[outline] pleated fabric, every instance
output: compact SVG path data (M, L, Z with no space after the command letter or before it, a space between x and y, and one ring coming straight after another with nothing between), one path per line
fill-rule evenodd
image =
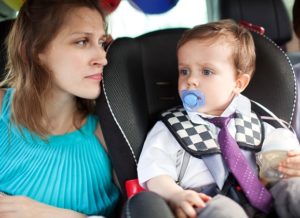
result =
M81 129L62 135L58 135L50 137L46 140L41 140L36 134L31 134L26 128L22 128L22 135L15 125L10 122L10 108L13 89L8 89L4 97L2 105L2 111L0 117L0 191L12 195L20 195L27 196L35 200L57 207L71 209L89 215L94 215L98 214L106 216L110 215L119 198L119 192L112 180L112 170L109 158L94 133L97 125L97 119L92 115L88 117L86 122Z

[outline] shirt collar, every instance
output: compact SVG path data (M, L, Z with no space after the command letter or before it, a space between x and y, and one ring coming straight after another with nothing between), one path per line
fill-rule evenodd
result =
M232 101L229 105L224 111L221 115L221 117L224 117L229 116L234 113L237 112L247 116L251 113L251 103L249 99L241 94L235 96ZM209 122L201 117L210 118L215 117L215 116L203 113L197 112L187 112L188 115L193 123L200 124L206 124Z

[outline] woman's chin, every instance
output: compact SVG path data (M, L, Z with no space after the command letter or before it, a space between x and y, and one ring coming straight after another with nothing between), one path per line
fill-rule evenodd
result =
M86 94L80 97L83 97L81 98L88 99L92 100L98 98L101 92L101 91L100 87L98 90L92 90L88 92L84 93Z

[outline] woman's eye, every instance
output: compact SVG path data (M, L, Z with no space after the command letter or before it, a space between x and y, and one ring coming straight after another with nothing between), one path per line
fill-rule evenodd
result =
M105 47L105 45L106 41L104 40L99 40L98 43L99 46L103 48Z
M88 42L88 40L84 39L85 40L80 40L75 43L80 46L85 46Z
M214 72L208 69L205 69L202 71L203 75L208 76L212 75L213 73Z
M189 74L189 73L188 69L180 69L179 71L180 75L181 75L185 76Z

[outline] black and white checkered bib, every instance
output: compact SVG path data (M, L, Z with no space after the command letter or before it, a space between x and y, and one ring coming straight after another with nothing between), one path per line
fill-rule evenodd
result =
M164 123L172 133L179 142L180 145L189 153L193 156L200 158L204 155L216 153L221 153L218 142L213 136L211 132L206 125L202 124L196 124L191 121L185 110L182 106L180 106L171 109L161 114L161 118ZM240 148L257 152L261 150L262 142L263 142L264 128L262 127L262 123L259 117L252 111L250 116L245 116L240 113L236 113L234 119L236 129L236 133L235 138Z

